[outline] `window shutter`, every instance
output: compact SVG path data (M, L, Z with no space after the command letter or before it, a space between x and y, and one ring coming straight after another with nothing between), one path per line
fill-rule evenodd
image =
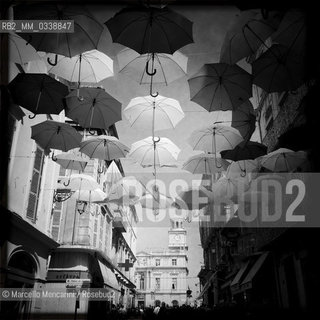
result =
M57 241L59 240L59 236L60 226L62 214L62 203L60 202L56 202L55 207L53 211L52 218L51 231L51 235L53 240Z
M36 220L37 208L39 197L41 179L44 159L44 153L42 149L37 146L37 148L35 154L34 166L32 174L30 190L26 216L27 216L28 219L32 220L34 223Z

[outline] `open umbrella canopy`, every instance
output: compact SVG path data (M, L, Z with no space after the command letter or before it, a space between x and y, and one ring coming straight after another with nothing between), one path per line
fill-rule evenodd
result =
M99 189L100 187L96 180L91 176L84 174L72 174L70 177L68 187L70 189L73 191L82 191L87 190L87 191ZM63 180L61 182L65 183L63 181Z
M119 52L117 56L119 64L119 69L121 73L131 78L140 84L150 84L152 79L153 83L169 85L168 84L186 75L187 71L187 63L188 59L185 55L178 51L172 54L156 53L139 54L131 49L127 48Z
M243 69L236 65L231 65L224 63L215 63L211 64L206 64L193 76L188 80L190 89L190 94L191 100L198 104L210 112L220 110L226 111L227 110L235 110L252 96L252 82L251 75Z
M256 160L245 160L233 161L230 165L227 170L226 175L229 178L233 178L244 177L249 173L258 172L260 168L260 164L258 160L254 159ZM252 178L252 175L249 177Z
M75 155L71 153L64 153L56 155L55 161L59 164L59 165L65 169L70 170L84 171L85 168L88 162L88 161L81 157Z
M222 158L234 161L244 160L255 159L259 157L267 154L267 146L264 145L260 143L251 141L245 142L246 141L239 143L234 149L230 150L225 150L220 152L222 157Z
M261 13L253 10L248 10L240 13L227 33L223 43L220 55L220 62L235 64L240 60L253 54L263 45L265 40L276 31L281 21L282 15L278 12L269 12L268 18L264 18Z
M107 129L111 125L120 120L121 120L121 103L110 95L102 88L93 88L81 87L78 92L74 89L71 93L65 97L66 107L66 116L77 122L84 128L96 128ZM80 95L81 99L78 99Z
M212 126L197 130L192 133L188 141L194 150L200 150L211 153L216 155L220 152L224 150L232 149L240 143L243 139L240 134L238 130L228 126L217 125Z
M117 13L105 23L111 34L113 42L119 43L128 47L136 51L141 54L148 53L165 53L172 54L181 47L193 42L192 29L193 23L183 16L171 10L166 6L161 8L141 6L126 7Z
M306 75L305 65L305 61L291 49L279 44L274 44L256 60L252 64L252 69L253 83L260 87L268 93L288 91L296 89L304 83Z
M10 33L8 37L8 42L9 46L8 50L9 56L9 61L21 64L21 65L26 63L30 61L39 60L41 59L35 48L24 39L19 36L19 35L12 33Z
M147 130L152 132L160 130L171 129L175 127L184 117L184 113L178 101L174 99L169 98L158 95L157 97L146 96L144 97L137 97L131 100L127 107L125 108L123 112L126 117L129 121L131 125L141 130Z
M35 140L43 149L55 149L65 151L75 148L79 147L82 137L73 127L68 124L51 120L47 120L31 127L32 133L31 138Z
M37 4L26 4L16 5L13 7L14 15L14 19L19 20L29 20L31 16L35 20L74 20L74 32L46 33L21 33L21 37L28 41L38 51L44 51L59 54L70 57L74 56L88 50L95 49L97 48L101 35L104 29L102 24L83 6L73 6L42 3ZM64 26L67 30L67 25Z
M190 157L183 165L182 169L190 172L194 174L206 174L213 175L213 174L227 170L228 166L229 166L229 162L223 159L212 154L208 154L202 153L201 154Z
M99 203L103 202L106 198L106 194L99 188L91 190L87 190L81 189L82 190L77 190L73 193L72 198L76 199L79 201L87 202L92 203Z
M155 166L159 167L166 166L172 166L176 161L180 150L170 139L162 137L158 137L154 138L149 136L148 138L138 141L132 144L131 149L129 155L137 161L140 165L144 167Z
M111 136L101 135L101 136L90 138L86 140L81 142L79 151L87 155L91 158L96 158L102 160L108 160L108 161L125 157L128 152L129 152L129 148L122 143L115 137Z
M296 152L289 149L284 148L280 148L266 155L261 157L260 160L261 166L266 168L274 172L291 172L295 170L304 163L307 159L307 153L304 151L298 151Z
M9 83L8 88L12 95L14 102L32 112L35 114L59 114L63 109L63 99L68 93L68 87L51 77L43 73L37 74L32 74L20 73Z
M104 177L104 181L106 189L105 190L107 194L109 194L112 187L114 185L119 181L121 180L123 176L118 167L115 161L112 161L110 165L109 165L107 169Z
M97 83L109 77L113 76L113 60L103 53L97 50L91 50L79 54L72 57L58 56L57 60L57 64L53 66L48 65L48 72L67 80L71 82L76 82ZM47 58L52 60L53 56L48 53Z

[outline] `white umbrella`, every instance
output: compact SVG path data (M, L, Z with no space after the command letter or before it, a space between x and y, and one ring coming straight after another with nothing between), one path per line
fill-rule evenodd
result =
M83 174L74 174L70 176L69 183L66 184L66 183L62 181L65 186L66 186L73 191L82 190L92 190L99 189L100 187L96 180L91 176Z
M232 149L242 141L243 139L238 130L228 126L218 125L212 126L197 130L192 133L188 141L194 150L200 150L211 153L216 155L220 152L224 150Z
M157 53L143 54L141 55L135 51L129 48L126 48L117 55L119 66L119 72L131 78L140 84L150 84L151 82L159 84L163 84L167 85L171 82L176 80L186 75L188 58L183 54L181 52L177 51L172 54Z
M229 162L224 159L223 159L212 154L208 154L202 153L197 155L196 155L189 158L183 165L182 169L186 170L194 174L207 174L212 175L218 172L220 172L224 171L228 168L229 164Z
M174 99L169 98L158 95L157 97L146 96L144 97L137 97L131 100L127 107L124 109L123 113L130 123L134 127L141 130L152 130L152 132L160 130L171 129L175 127L184 117L184 113L178 101Z
M266 155L259 158L261 162L261 166L262 166L274 172L291 172L295 170L307 160L307 153L303 151L298 151L296 152L289 149L284 148L280 148Z
M84 171L85 168L88 162L89 161L79 156L77 156L71 153L61 153L63 154L58 154L54 160L55 161L61 166L65 169L69 170L73 170Z
M259 168L260 168L259 161L255 159L253 160L245 160L233 161L228 168L227 173L228 178L245 177L247 173L258 172Z
M239 178L235 178L221 177L218 181L213 184L213 191L214 199L232 199L236 200L243 193L247 190L249 189L249 183L247 179Z
M58 60L56 65L52 66L48 64L48 72L67 80L71 82L77 82L96 83L101 81L109 77L113 76L113 60L103 53L97 50L90 50L78 55L71 57L71 58L59 55L58 56ZM50 58L52 56L56 56L48 54L46 58Z
M180 150L170 139L162 137L157 137L153 140L152 136L147 138L139 141L132 144L131 149L129 155L130 156L140 163L140 165L144 167L153 166L159 167L166 166L172 166L176 161Z
M106 200L107 195L100 189L96 189L92 190L78 190L73 193L72 197L80 201L92 203L100 203Z
M111 136L101 135L102 136L95 137L81 142L80 147L80 152L81 152L87 155L91 158L96 158L102 160L108 160L108 161L125 157L128 152L129 152L129 148L122 143L115 137Z

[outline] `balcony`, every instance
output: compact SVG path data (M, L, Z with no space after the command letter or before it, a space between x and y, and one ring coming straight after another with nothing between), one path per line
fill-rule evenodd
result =
M126 222L125 222L121 216L116 216L115 218L114 216L113 223L113 228L117 229L119 232L124 233L126 232L127 226Z

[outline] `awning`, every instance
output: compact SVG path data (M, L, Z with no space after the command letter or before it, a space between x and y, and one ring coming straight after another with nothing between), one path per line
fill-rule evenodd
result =
M264 252L266 253L261 254L254 264L241 284L241 290L251 289L250 288L252 287L252 281L253 279L260 269L265 261L269 253L268 252Z
M203 288L203 289L197 298L197 299L201 299L202 297L206 292L210 286L214 279L217 273L218 272L214 272L210 277Z
M103 276L104 282L105 285L119 291L118 281L117 280L115 275L110 268L105 265L100 261L98 260L102 276Z
M233 280L232 281L230 285L231 290L234 294L235 293L239 290L239 287L240 281L248 267L250 262L250 260L248 260L240 269Z

